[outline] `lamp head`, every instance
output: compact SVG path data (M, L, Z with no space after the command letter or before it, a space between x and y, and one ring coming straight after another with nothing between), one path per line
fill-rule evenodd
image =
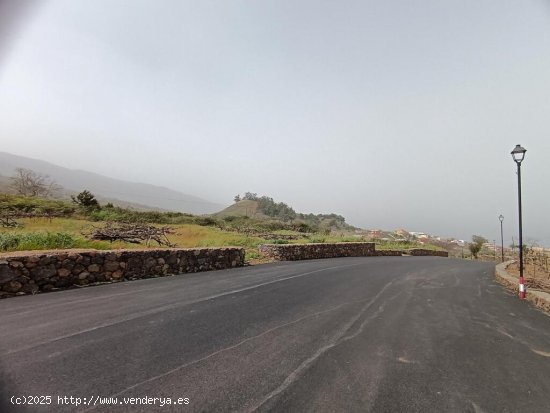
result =
M525 156L526 150L525 148L518 144L511 153L512 156L514 160L517 164L521 164Z

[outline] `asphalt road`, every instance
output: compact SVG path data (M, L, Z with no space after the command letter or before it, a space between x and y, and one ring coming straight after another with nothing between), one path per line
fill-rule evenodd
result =
M238 269L138 281L10 299L0 301L0 366L3 382L1 411L61 412L65 411L120 412L178 411L199 412L230 411L251 412L550 412L550 317L520 301L493 280L494 267L490 264L430 257L375 257L334 259L279 263ZM98 397L117 397L117 404L132 397L157 397L156 405L78 406L58 403L60 396L79 398L81 403L99 402ZM11 396L53 396L49 405L15 406L9 403ZM165 398L185 404L160 407ZM49 402L45 397L34 402Z

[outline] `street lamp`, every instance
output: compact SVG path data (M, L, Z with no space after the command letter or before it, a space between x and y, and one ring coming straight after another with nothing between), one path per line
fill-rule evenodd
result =
M504 256L503 237L503 223L504 217L502 214L499 216L501 235L501 259L503 263L504 261Z
M522 147L518 143L511 153L512 156L517 165L518 189L518 203L519 225L519 270L520 274L519 285L519 295L520 299L525 299L526 292L525 289L523 273L524 268L523 261L523 254L522 231L522 213L521 190L521 164L525 156L526 149Z

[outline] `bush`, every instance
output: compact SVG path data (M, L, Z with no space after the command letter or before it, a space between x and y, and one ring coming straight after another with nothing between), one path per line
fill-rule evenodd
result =
M76 196L71 196L73 202L82 208L86 210L100 210L100 204L92 193L88 190L84 190Z
M478 258L478 254L480 251L482 246L480 244L476 243L470 243L468 247L473 257L476 259Z
M0 250L3 251L9 251L13 250L17 248L20 242L20 236L18 235L7 233L0 233Z
M18 196L14 195L2 194L0 197L0 210L13 212L19 214L49 215L62 216L71 216L75 211L75 207L63 201L39 198Z
M216 219L209 217L196 217L194 221L195 221L196 224L203 226L218 226L218 222Z
M74 248L78 241L70 234L61 232L55 233L48 233L32 233L22 234L4 233L0 234L0 250L4 251L23 250L57 249L61 249Z
M483 237L477 235L473 235L472 238L472 243L469 244L468 247L473 257L476 259L478 258L478 254L481 250L483 245L488 240Z

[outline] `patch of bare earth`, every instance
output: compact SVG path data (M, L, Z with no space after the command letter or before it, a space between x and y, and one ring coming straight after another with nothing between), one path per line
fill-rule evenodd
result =
M544 265L540 265L527 262L524 265L524 277L527 288L539 290L550 293L550 272ZM513 263L508 266L506 270L510 275L515 276L519 278L519 267L517 263Z

